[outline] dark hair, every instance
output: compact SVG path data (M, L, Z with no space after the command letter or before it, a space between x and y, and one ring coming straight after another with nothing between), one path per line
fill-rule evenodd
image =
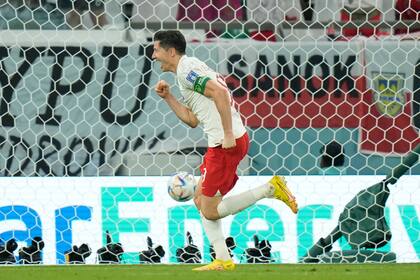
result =
M320 165L321 168L325 168L327 167L334 166L339 167L344 165L345 158L344 153L344 149L341 144L335 141L333 141L328 144L322 147L320 151L322 155Z
M154 34L154 41L159 41L162 48L167 49L173 47L178 53L182 55L185 54L186 46L186 42L185 38L181 32L177 30L161 30L163 31L159 31Z

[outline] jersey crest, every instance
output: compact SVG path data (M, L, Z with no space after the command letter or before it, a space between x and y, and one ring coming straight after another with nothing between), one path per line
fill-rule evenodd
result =
M194 72L195 71L190 71L187 76L186 79L188 81L192 83L193 84L194 84L198 76L199 76L198 73Z

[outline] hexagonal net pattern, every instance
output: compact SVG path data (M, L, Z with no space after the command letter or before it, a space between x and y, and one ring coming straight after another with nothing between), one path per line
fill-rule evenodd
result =
M223 228L230 236L231 254L240 262L354 262L387 261L418 262L420 258L419 187L418 149L420 142L420 85L419 6L413 1L290 0L286 1L228 0L170 0L68 1L0 0L0 174L1 178L0 219L6 226L0 234L0 262L82 263L91 256L90 263L121 262L198 262L211 260L210 244L199 226L200 217L192 202L181 204L170 199L166 192L168 175L183 171L199 176L201 163L208 146L207 137L201 128L192 129L180 121L165 101L156 94L155 86L161 79L168 82L172 93L182 104L186 104L173 73L163 73L160 62L153 60L153 34L160 29L179 29L187 40L187 56L196 57L217 72L228 88L250 138L250 148L238 168L239 181L230 196L263 184L274 175L285 175L301 209L295 217L277 200L264 200L223 221ZM27 230L17 230L12 220L22 220ZM380 184L381 190L368 188Z

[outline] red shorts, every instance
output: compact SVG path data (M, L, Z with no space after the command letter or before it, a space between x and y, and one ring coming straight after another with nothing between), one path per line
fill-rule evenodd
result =
M211 197L215 196L219 191L221 195L227 194L234 186L238 178L236 173L238 165L248 152L249 144L249 138L247 133L236 140L236 147L229 149L223 149L221 145L216 147L209 147L204 157L204 159L200 169L202 176L202 193L207 196Z

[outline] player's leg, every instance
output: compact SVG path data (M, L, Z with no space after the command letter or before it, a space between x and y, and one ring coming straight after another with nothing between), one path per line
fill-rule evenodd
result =
M203 211L207 213L209 203L215 208L222 198L221 196L217 196L213 197L209 200L207 196L202 193L202 178L200 178L195 194L194 201L197 207L200 211L201 219L203 227L211 245L213 246L216 256L216 260L208 265L193 269L201 271L208 270L232 270L235 266L230 256L225 240L222 229L221 220L211 220L207 219L203 213Z
M258 201L264 198L274 198L278 199L282 201L291 209L293 213L297 213L298 209L297 203L295 198L287 187L286 182L284 178L279 176L274 176L270 181L262 185L239 194L234 196L226 197L218 204L217 209L217 218L221 218L225 217L229 215L235 214L245 209L254 204Z
M204 195L202 192L202 178L200 178L196 191L194 201L196 205L200 212L202 224L206 234L211 244L214 248L216 255L217 259L227 260L231 259L226 245L225 240L222 229L221 222L219 219L208 219L208 213L210 213L210 209L215 209L222 199L222 197L220 196L209 197Z
M196 189L194 195L194 199L193 199L196 206L199 212L201 211L201 200L200 196L202 195L202 178L200 177L199 181L198 181Z
M297 204L295 198L291 193L287 187L286 182L283 177L274 176L270 181L262 185L239 194L224 198L214 209L211 204L209 207L210 213L207 213L207 217L216 219L225 217L229 215L235 214L252 205L264 198L274 198L279 199L286 203L292 210L295 214L297 211ZM226 182L221 192L224 195L230 191L236 183L238 177L236 174L237 168L240 162L246 155L248 150L249 142L247 134L244 135L236 140L236 146L233 151L225 151L223 155L226 164L224 172Z
M274 176L270 181L262 185L239 194L221 199L214 199L210 197L203 196L199 196L200 204L206 206L202 208L199 208L206 218L210 220L217 220L225 217L229 215L235 214L253 205L260 200L264 198L275 198L281 200L287 204L295 214L297 211L297 205L296 200L289 190L283 177Z

